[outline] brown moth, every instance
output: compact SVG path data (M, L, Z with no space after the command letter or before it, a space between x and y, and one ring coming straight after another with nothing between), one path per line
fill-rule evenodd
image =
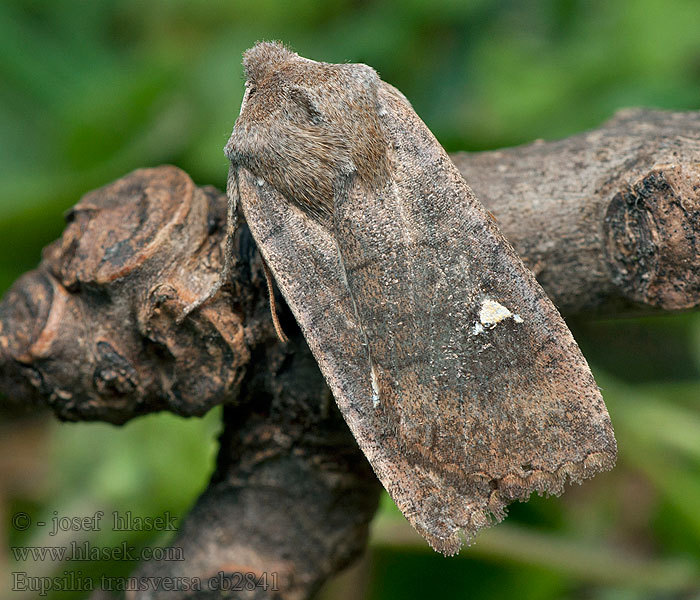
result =
M560 494L567 479L578 482L615 464L616 444L607 411L584 357L556 309L498 229L406 98L364 64L327 64L304 59L277 43L260 43L243 55L247 81L240 113L225 151L231 162L228 185L231 219L238 201L261 252L297 320L351 430L386 489L408 520L437 551L452 555L460 549L460 529L468 536L501 518L508 502L527 499L532 492Z

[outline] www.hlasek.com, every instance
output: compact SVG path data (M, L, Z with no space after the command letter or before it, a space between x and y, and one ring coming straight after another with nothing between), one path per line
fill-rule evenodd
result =
M175 546L167 547L146 547L138 549L124 541L115 546L108 547L92 545L88 540L82 543L72 542L66 546L11 546L11 553L15 562L38 561L43 562L47 561L58 562L71 561L75 562L88 561L185 561L183 548Z

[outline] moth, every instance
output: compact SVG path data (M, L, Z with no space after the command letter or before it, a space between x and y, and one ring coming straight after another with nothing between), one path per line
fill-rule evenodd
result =
M230 223L239 203L258 247L286 301L293 312L346 421L385 488L408 520L433 548L449 556L459 551L462 531L466 537L504 517L506 504L538 493L559 494L567 480L578 482L615 464L616 444L607 410L587 364L562 318L402 93L380 79L374 69L362 64L332 64L307 60L277 43L263 42L243 54L247 82L239 116L224 151L231 163L228 181Z

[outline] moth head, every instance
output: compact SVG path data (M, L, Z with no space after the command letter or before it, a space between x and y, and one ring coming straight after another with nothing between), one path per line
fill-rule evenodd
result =
M278 43L262 42L243 54L247 81L240 113L225 151L234 166L244 167L274 187L286 198L315 213L332 214L333 199L338 190L349 178L357 177L367 186L381 186L388 176L387 139L381 120L378 99L378 87L382 84L373 68L361 64L332 64L313 61L301 57Z

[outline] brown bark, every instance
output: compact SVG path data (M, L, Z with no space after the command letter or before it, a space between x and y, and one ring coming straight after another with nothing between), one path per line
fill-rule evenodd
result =
M200 415L216 404L225 403L225 427L215 476L172 544L183 547L187 562L145 565L139 574L149 574L196 575L205 579L220 572L277 573L281 592L252 590L248 597L304 598L363 549L380 487L344 423L289 312L282 307L281 321L292 342L279 345L270 319L264 275L249 232L243 223L235 237L236 256L231 278L220 295L178 324L181 311L213 283L222 268L226 198L212 187L196 188L187 175L172 166L138 171L84 197L71 212L63 237L45 250L40 268L21 277L0 303L0 389L16 402L49 405L60 419L120 422L155 410L167 410L183 415ZM455 160L477 194L496 216L504 233L531 266L556 304L566 313L631 309L672 311L694 307L700 300L696 243L700 222L700 113L626 112L596 131L564 140L487 153L455 156Z
M223 265L226 197L212 188L197 188L185 173L171 166L137 171L84 197L71 212L62 238L45 249L40 267L19 279L0 304L1 389L16 402L49 405L59 418L69 420L101 420L119 424L144 413L165 409L186 416L203 414L214 405L226 402L225 425L216 472L173 544L182 548L187 562L146 564L139 574L208 579L223 571L235 585L236 573L268 575L268 591L257 586L247 597L303 598L363 551L381 488L346 425L291 315L283 307L282 322L291 342L279 344L270 317L263 267L246 226L240 227L235 238L236 258L231 279L219 296L178 323L182 310L215 281ZM227 597L212 589L212 597Z
M137 572L140 577L199 577L204 591L209 589L208 579L226 574L234 588L240 577L252 574L258 585L244 593L211 593L211 597L306 599L329 577L359 557L367 543L368 525L376 510L381 487L342 418L309 350L296 331L288 344L272 346L257 354L244 381L238 402L225 408L226 428L222 436L217 469L207 490L199 499L172 544L183 549L186 562L148 562ZM164 591L148 598L172 599L172 593Z
M700 117L700 112L680 113L633 109L622 111L599 129L554 142L538 142L514 148L473 154L459 153L451 157L482 203L495 215L503 232L563 313L593 312L610 314L621 311L673 311L694 308L700 300Z

